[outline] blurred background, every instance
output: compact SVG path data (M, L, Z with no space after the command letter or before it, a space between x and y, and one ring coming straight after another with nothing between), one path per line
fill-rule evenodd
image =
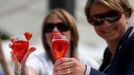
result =
M33 33L33 37L30 42L31 43L31 47L32 46L38 47L37 48L36 52L40 51L42 47L41 40L41 28L44 17L48 12L51 9L58 7L64 8L74 16L77 22L77 26L79 31L80 38L79 45L79 52L87 57L91 57L91 59L99 64L101 64L102 57L104 49L105 49L106 45L105 41L98 36L96 34L92 26L88 24L84 12L84 6L87 0L0 0L0 37L2 40L2 46L6 59L7 62L8 60L8 64L11 69L10 69L12 72L12 66L13 64L11 63L10 52L12 50L8 47L9 41L9 37L13 35L15 36L20 35L22 35L25 31L29 31ZM130 25L133 24L133 19L132 17L130 21ZM134 2L134 0L130 0L130 3L133 4ZM133 6L134 8L134 5Z

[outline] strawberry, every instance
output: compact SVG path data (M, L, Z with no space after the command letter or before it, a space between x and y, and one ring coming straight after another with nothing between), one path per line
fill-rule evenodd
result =
M25 32L24 35L27 40L30 40L32 36L32 33L30 32Z
M50 36L50 38L51 40L56 39L61 39L61 33L59 32L55 32L57 31L53 32Z

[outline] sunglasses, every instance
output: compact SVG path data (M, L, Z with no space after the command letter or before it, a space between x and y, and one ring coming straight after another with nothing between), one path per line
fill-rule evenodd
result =
M55 23L57 24L51 23L46 23L44 27L44 32L50 33L48 32L53 32L53 30L56 26L57 28L60 32L64 32L70 30L70 26L66 23Z
M122 13L117 11L112 10L107 12L106 13L100 14L95 15L90 17L89 19L89 23L90 23L94 26L98 26L102 25L104 21L109 21L107 22L112 23L118 21L121 17Z

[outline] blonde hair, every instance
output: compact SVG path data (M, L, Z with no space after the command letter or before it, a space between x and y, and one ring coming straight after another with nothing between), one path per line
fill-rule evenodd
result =
M130 8L130 4L129 4L128 0L100 0L101 3L105 5L114 10L120 11L121 12L126 10L126 8Z
M90 9L92 5L92 4L97 3L103 4L104 5L108 7L113 10L115 10L121 12L127 12L127 13L129 16L130 17L132 13L132 7L129 2L128 0L88 0L85 7L85 12L87 19L87 21L90 17Z

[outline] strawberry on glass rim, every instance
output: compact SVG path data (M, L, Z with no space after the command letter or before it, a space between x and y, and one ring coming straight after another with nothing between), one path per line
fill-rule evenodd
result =
M53 40L54 38L57 39L61 39L62 38L62 34L59 32L56 31L54 32L50 35L50 39Z
M24 35L27 40L30 40L32 36L32 33L30 32L25 32Z

